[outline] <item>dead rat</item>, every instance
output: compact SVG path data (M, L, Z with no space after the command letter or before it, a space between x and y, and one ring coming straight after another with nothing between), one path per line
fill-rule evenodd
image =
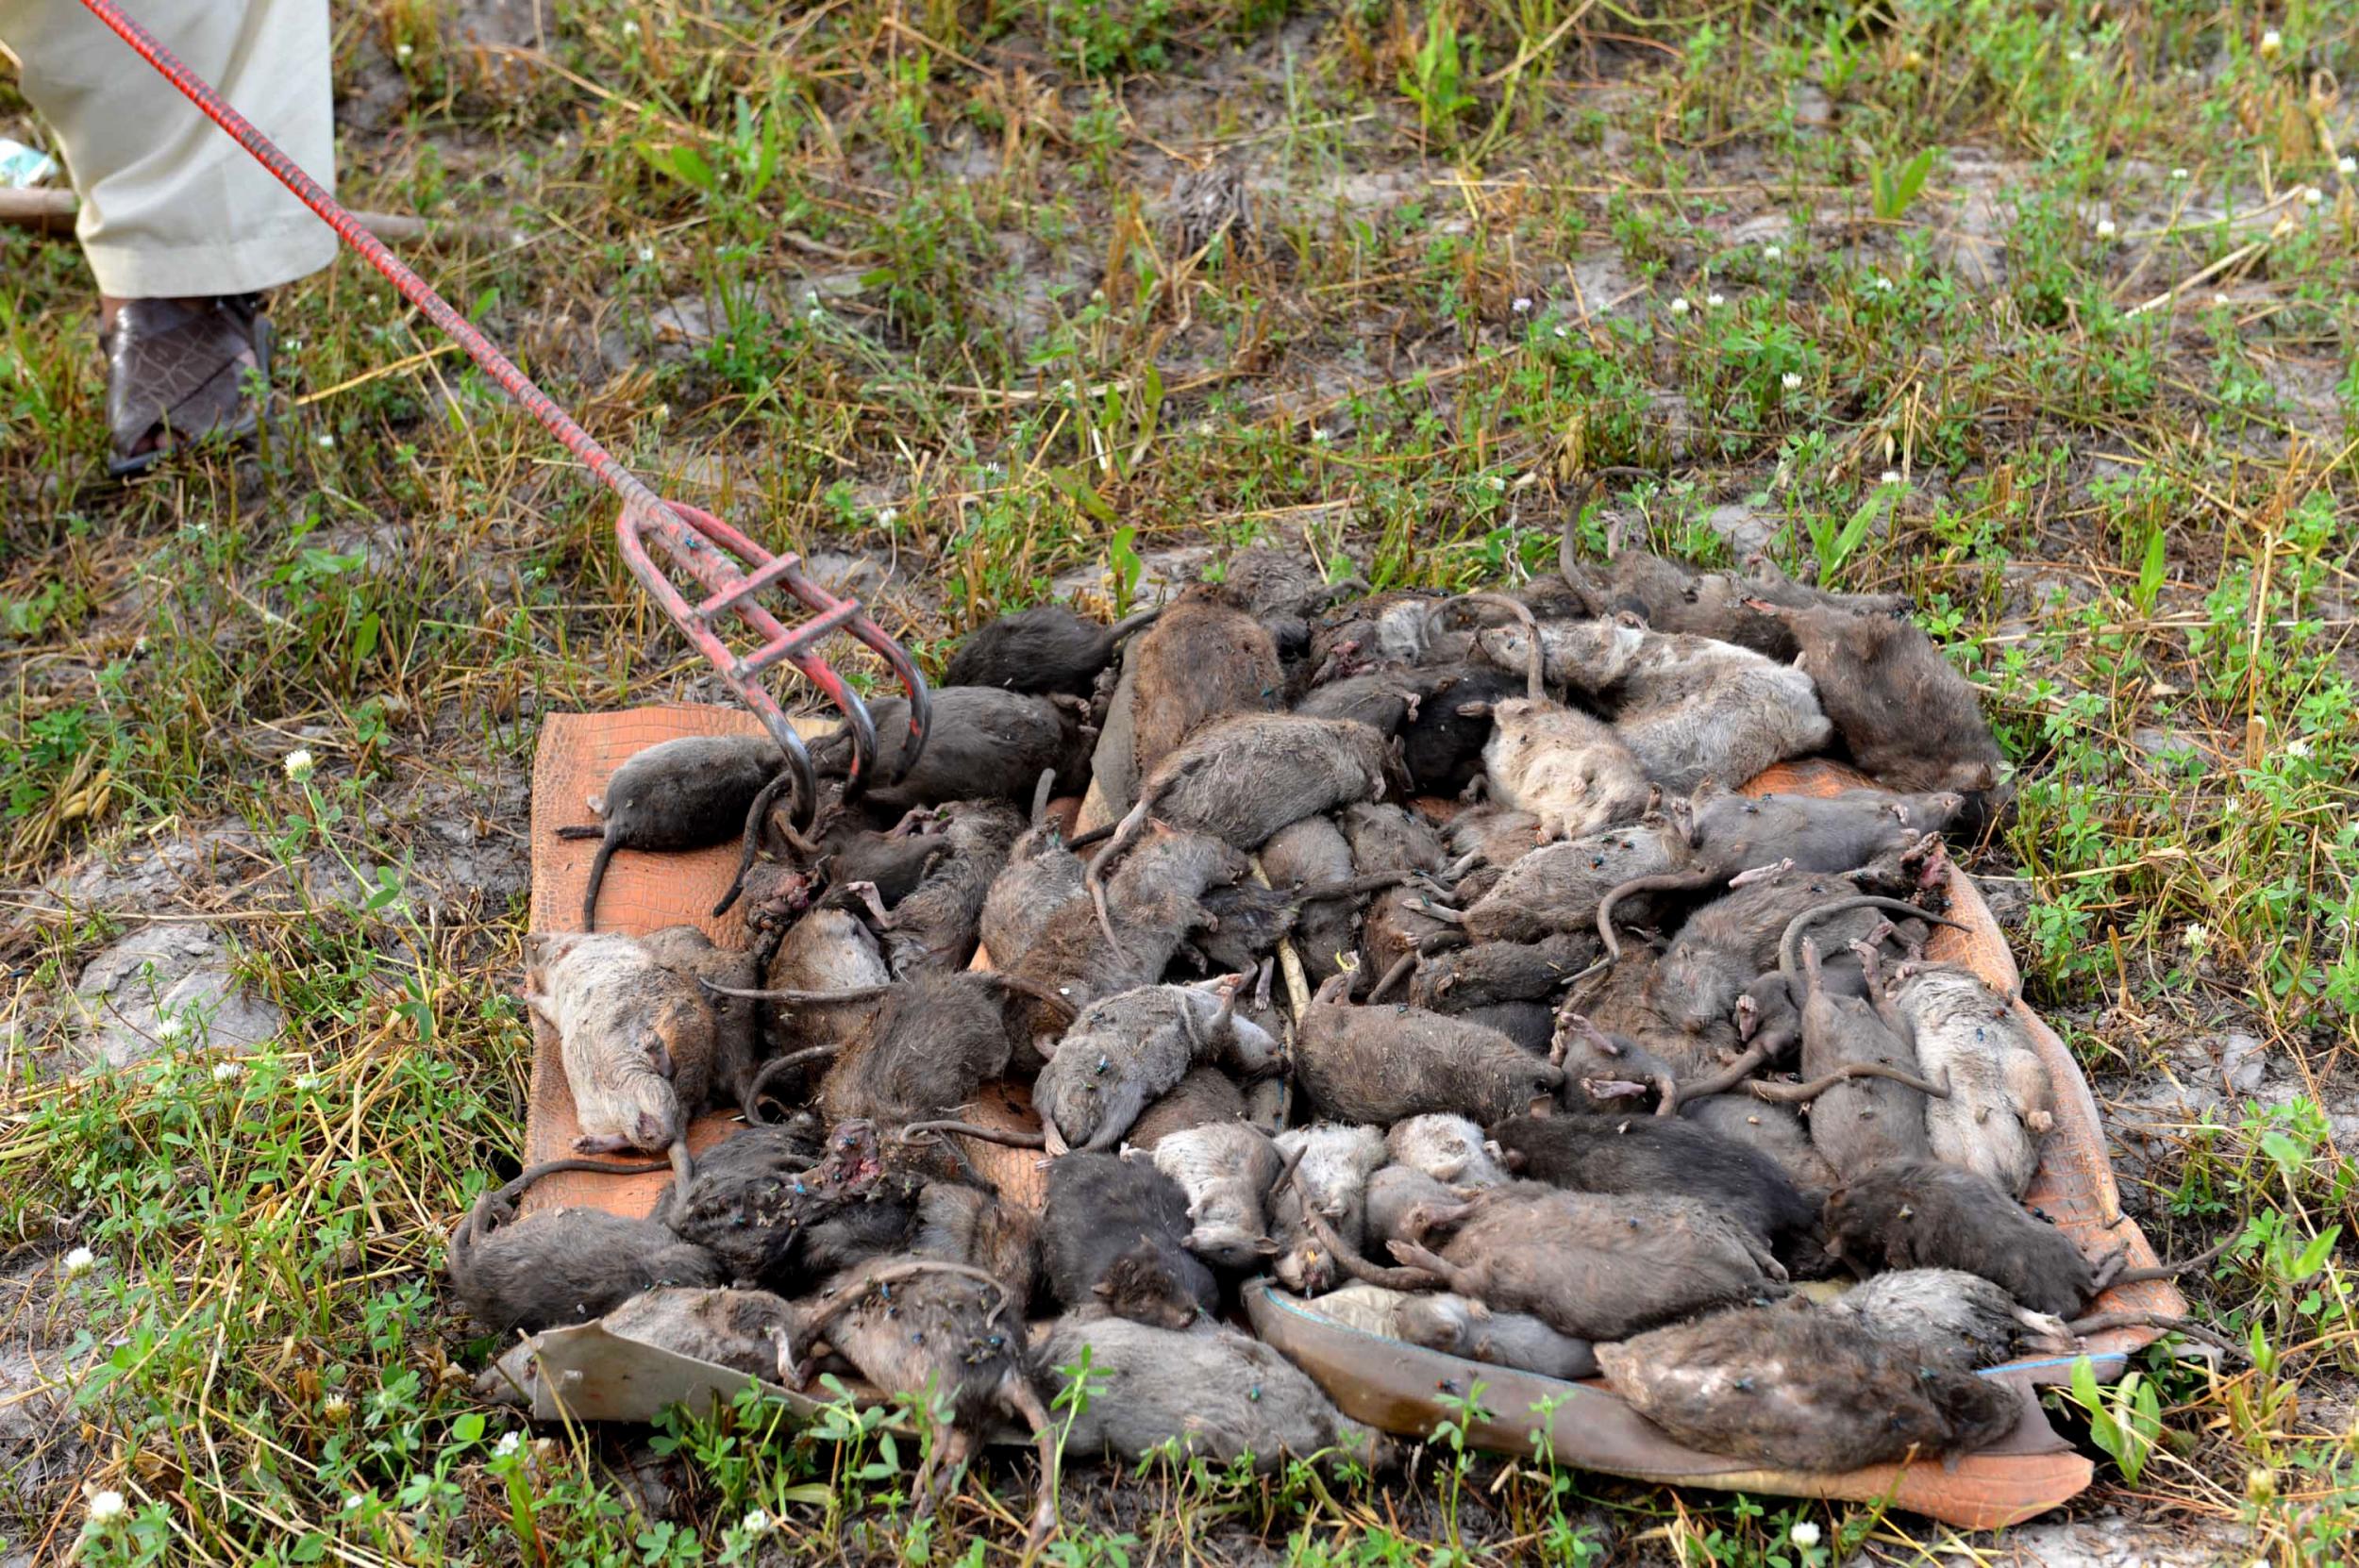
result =
M906 698L881 698L869 706L878 734L875 777L894 781L866 791L862 802L870 811L895 814L955 800L986 799L1027 800L1043 769L1053 769L1065 791L1078 790L1085 777L1093 737L1083 725L1083 705L1075 698L1042 696L991 687L955 686L934 692L926 742L914 763L896 777L907 732ZM843 764L850 753L849 732L841 728L812 744L813 757L824 771Z
M748 1128L708 1149L685 1195L668 1188L653 1211L653 1220L711 1252L730 1279L794 1297L828 1274L904 1248L917 1222L917 1202L926 1181L917 1172L891 1165L873 1124L852 1121L831 1130L821 1144L802 1123Z
M663 1168L656 1164L615 1167L566 1159L530 1168L500 1192L481 1194L449 1237L445 1266L454 1290L474 1319L487 1330L501 1335L585 1322L602 1315L639 1293L659 1285L713 1285L720 1281L720 1266L711 1254L651 1221L628 1219L595 1209L559 1208L494 1229L494 1221L508 1213L514 1197L539 1176L563 1170L609 1170L618 1174L641 1174Z
M1645 1109L1651 1098L1658 1115L1674 1114L1681 1101L1681 1087L1672 1064L1639 1041L1619 1032L1601 1028L1592 1015L1572 1009L1570 1002L1557 1019L1549 1058L1565 1073L1562 1097L1568 1109L1616 1112ZM1614 998L1593 994L1584 1005L1611 1002Z
M1446 1114L1423 1114L1394 1124L1386 1137L1386 1147L1393 1161L1420 1171L1451 1187L1469 1191L1502 1185L1512 1178L1499 1162L1499 1144L1486 1139L1483 1129L1468 1118Z
M1447 851L1440 834L1422 815L1393 802L1364 801L1348 804L1336 813L1336 820L1350 847L1356 876L1371 876L1391 873L1432 874L1440 872L1447 862Z
M1539 1002L1587 969L1598 951L1596 943L1581 934L1555 936L1536 942L1486 942L1468 948L1430 955L1418 961L1411 976L1406 999L1414 1007L1463 1016L1504 1003ZM1371 1003L1382 1000L1389 991L1381 985L1367 997ZM1540 1048L1545 1051L1548 1032L1543 1026Z
M1141 610L1107 627L1087 621L1062 604L1046 603L1004 615L968 634L945 666L940 687L995 687L1021 692L1089 697L1096 680L1124 641L1155 622L1161 609Z
M1469 873L1481 867L1497 872L1536 851L1541 842L1536 814L1491 804L1474 806L1459 813L1449 824L1447 844L1455 862L1452 875L1459 880L1463 897L1479 896L1496 884L1495 879L1470 887Z
M1800 647L1796 665L1815 682L1821 706L1861 770L1890 789L1986 794L1999 787L2003 756L1981 710L1974 690L1920 628L1905 618L1857 614L1823 608L1766 609L1789 626Z
M1538 1318L1525 1313L1495 1310L1466 1297L1449 1293L1411 1293L1401 1303L1395 1322L1397 1338L1461 1358L1564 1380L1581 1380L1598 1376L1598 1362L1589 1341L1562 1334Z
M684 925L664 927L638 940L654 960L684 977L727 987L750 988L758 982L757 959L753 952L717 947L698 926ZM757 1004L743 998L715 995L709 1000L714 1022L714 1043L709 1087L716 1096L726 1094L729 1103L741 1105L754 1076L761 1051L761 1021Z
M1565 1335L1591 1340L1617 1339L1702 1309L1782 1295L1783 1271L1748 1229L1700 1203L1678 1197L1579 1193L1519 1181L1439 1211L1420 1206L1406 1222L1420 1241L1390 1243L1397 1259L1496 1309L1529 1312Z
M1568 520L1567 535L1560 543L1560 571L1590 616L1636 613L1655 631L1688 634L1735 643L1782 662L1791 662L1800 649L1792 633L1781 620L1753 601L1793 608L1826 606L1855 614L1904 614L1908 602L1899 594L1842 594L1797 583L1761 553L1747 558L1747 573L1710 572L1642 551L1618 551L1603 577L1576 562Z
M1971 1372L2015 1359L2020 1343L2042 1354L2075 1354L2080 1346L2063 1320L2022 1308L2002 1287L1973 1274L1952 1269L1919 1268L1887 1271L1859 1283L1821 1309L1827 1315L1854 1324L1858 1329L1901 1348L1922 1365L1951 1372Z
M1805 941L1802 948L1806 987L1801 1017L1801 1071L1814 1086L1853 1068L1882 1067L1886 1074L1841 1078L1813 1098L1810 1121L1813 1143L1832 1168L1848 1180L1890 1161L1920 1159L1930 1152L1923 1089L1897 1079L1917 1076L1921 1068L1906 1042L1889 1028L1866 1003L1830 994L1821 984L1815 944Z
M1509 1000L1456 1009L1455 1015L1469 1023L1498 1031L1518 1047L1536 1058L1547 1058L1551 1055L1556 1021L1555 1009L1543 1002ZM1447 1008L1433 1010L1449 1011Z
M1043 1474L1025 1549L1035 1552L1056 1527L1057 1428L1033 1384L1038 1371L1020 1313L1003 1284L987 1273L957 1263L923 1259L875 1260L838 1279L798 1310L792 1346L794 1362L809 1370L813 1353L821 1343L851 1362L867 1381L883 1393L946 1401L950 1417L912 1478L912 1517L929 1516L956 1481L957 1473L980 1447L987 1431L1004 1421L1034 1435Z
M1283 676L1271 634L1249 614L1222 603L1199 587L1181 593L1152 628L1136 640L1126 655L1126 664L1135 671L1131 718L1135 759L1142 776L1212 719L1234 713L1267 711L1282 703Z
M782 1381L794 1314L793 1304L771 1293L715 1287L660 1287L631 1297L600 1318L600 1326L615 1336L729 1368L767 1381Z
M601 794L589 797L589 809L602 820L598 826L560 826L557 834L563 839L600 839L584 892L583 931L594 930L597 897L610 860L619 847L649 852L688 850L724 842L746 830L750 809L785 760L776 742L765 735L681 736L640 750L617 768Z
M1493 796L1503 805L1535 814L1539 842L1577 838L1640 819L1651 805L1655 795L1641 763L1613 727L1581 711L1540 700L1512 697L1494 707L1494 729L1483 755Z
M1397 672L1380 671L1355 676L1315 687L1293 705L1293 710L1300 716L1354 721L1364 724L1389 737L1399 731L1416 707L1419 695L1414 684Z
M1747 1093L1728 1093L1680 1098L1677 1114L1734 1142L1746 1144L1774 1160L1795 1187L1814 1208L1840 1182L1836 1173L1812 1144L1804 1120L1794 1106L1764 1102Z
M1191 1227L1185 1191L1147 1160L1078 1151L1049 1160L1042 1223L1042 1245L1046 1283L1055 1299L1069 1309L1094 1309L1163 1327L1183 1328L1216 1310L1219 1287L1207 1267L1185 1245Z
M862 999L823 1005L805 1003L784 1006L752 1003L762 1008L764 1045L771 1055L793 1052L818 1041L840 1041L853 1038L874 1014L892 976L878 941L866 924L846 909L825 907L811 909L784 932L763 976L765 989L809 994L839 993ZM741 1109L750 1102L741 1096Z
M1349 842L1330 817L1314 814L1280 829L1263 845L1260 855L1263 872L1273 887L1305 887L1344 883L1356 874ZM1358 900L1349 896L1305 900L1297 913L1293 941L1307 977L1314 986L1341 970L1343 955L1353 950L1359 922Z
M1082 894L1083 862L1065 843L1061 826L1046 809L1055 776L1045 771L1036 788L1031 826L1013 842L1004 866L988 888L979 915L979 936L995 969L1015 970L1058 908Z
M1351 1006L1340 999L1350 976L1338 976L1322 986L1303 1018L1293 1059L1298 1081L1314 1105L1330 1114L1351 1122L1387 1124L1426 1111L1444 1111L1493 1120L1528 1109L1533 1100L1549 1097L1564 1075L1549 1063L1528 1055L1497 1031L1443 1015L1407 1008Z
M1948 1084L1950 1095L1928 1104L1926 1128L1932 1156L1945 1163L1977 1171L2017 1197L2026 1190L2038 1166L2040 1140L2054 1124L2052 1085L2046 1066L2010 999L1992 989L1969 970L1947 964L1903 965L1886 993L1872 969L1866 975L1869 993L1885 1022L1912 1044L1920 1074Z
M1246 1120L1247 1104L1234 1078L1216 1066L1201 1065L1190 1068L1178 1084L1150 1103L1132 1124L1123 1141L1132 1147L1152 1152L1166 1136L1192 1128Z
M1266 1135L1240 1121L1209 1125L1170 1134L1161 1139L1150 1156L1155 1168L1178 1183L1185 1193L1192 1226L1185 1243L1190 1250L1219 1268L1252 1270L1280 1249L1269 1235L1265 1213L1265 1198L1280 1169L1280 1158Z
M1386 1257L1389 1243L1417 1240L1410 1221L1420 1206L1429 1206L1437 1211L1462 1201L1464 1196L1423 1171L1406 1165L1387 1164L1364 1176L1364 1191L1358 1199L1362 1222L1353 1251Z
M886 947L895 975L905 978L916 974L954 972L964 969L973 956L979 938L981 911L991 885L1006 864L1013 842L1024 829L1024 820L1012 807L1000 801L962 801L944 807L947 820L937 838L944 849L916 888L894 906L883 922Z
M1659 818L1610 827L1532 849L1505 868L1480 899L1464 908L1462 925L1473 942L1534 942L1558 934L1586 930L1598 922L1600 906L1610 894L1625 898L1650 886L1684 859L1678 828Z
M1066 1145L1095 1151L1113 1148L1145 1107L1179 1084L1191 1067L1224 1059L1251 1073L1263 1072L1277 1062L1278 1043L1257 1026L1234 1016L1240 984L1229 984L1217 994L1200 988L1164 985L1137 988L1090 1004L1076 1019L1034 1084L1034 1099L1053 1153Z
M2070 1318L2100 1287L2098 1276L2081 1251L2062 1231L2032 1215L1989 1178L1925 1159L1895 1160L1856 1175L1827 1198L1824 1210L1827 1251L1863 1273L1894 1268L1954 1268L1977 1275L2003 1287L2016 1301L2037 1312Z
M929 1183L917 1200L918 1226L910 1243L911 1255L965 1264L991 1276L1006 1288L1012 1307L1021 1316L1032 1298L1039 1276L1039 1222L1032 1210L968 1185L940 1180Z
M709 1092L715 1051L715 1019L698 983L661 965L636 940L613 934L563 933L534 938L535 957L527 971L526 1001L560 1033L561 1059L581 1132L574 1146L582 1153L668 1152L681 1185L689 1179L693 1168L685 1142L689 1108L702 1106Z
M2021 1396L2002 1383L1922 1365L1914 1354L1859 1331L1856 1324L1799 1304L1725 1312L1597 1348L1608 1384L1636 1410L1677 1441L1700 1451L1811 1472L1844 1472L1871 1464L1975 1451L2008 1436L2022 1418Z
M1372 1178L1389 1159L1382 1130L1376 1127L1322 1122L1279 1133L1273 1143L1288 1169L1272 1189L1270 1203L1273 1232L1281 1245L1271 1270L1287 1288L1300 1293L1313 1293L1336 1283L1337 1251L1356 1251L1364 1242L1365 1193ZM1340 1245L1330 1245L1311 1222L1313 1216L1339 1239Z
M1507 1167L1525 1178L1590 1193L1671 1195L1695 1199L1729 1216L1773 1247L1810 1228L1817 1220L1817 1206L1797 1190L1777 1162L1748 1144L1725 1138L1706 1126L1676 1117L1575 1115L1508 1118L1486 1129Z
M1326 616L1312 631L1307 654L1313 686L1375 668L1462 660L1472 639L1466 633L1438 631L1433 612L1448 601L1431 590L1399 589L1364 596Z
M1251 851L1292 822L1382 793L1387 759L1382 737L1364 725L1273 713L1233 715L1208 725L1160 761L1142 782L1139 802L1123 820L1084 877L1105 922L1104 876L1137 838L1150 814L1178 828L1212 837L1239 850Z
M1340 1413L1318 1386L1276 1350L1237 1330L1216 1326L1184 1333L1113 1317L1069 1315L1051 1324L1042 1347L1042 1361L1062 1376L1087 1363L1092 1397L1072 1407L1067 1448L1075 1453L1107 1453L1136 1460L1162 1452L1176 1437L1183 1449L1223 1467L1249 1458L1258 1472L1274 1474L1290 1460L1338 1452L1371 1468L1386 1461L1393 1451L1390 1440Z
M1481 664L1455 664L1411 674L1417 701L1398 729L1401 764L1415 793L1452 798L1462 795L1483 769L1483 753L1492 733L1497 705L1520 694L1514 675Z

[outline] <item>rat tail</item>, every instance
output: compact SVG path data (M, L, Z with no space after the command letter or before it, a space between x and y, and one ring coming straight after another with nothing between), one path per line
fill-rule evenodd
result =
M1801 911L1790 921L1780 942L1780 969L1790 980L1797 975L1801 936L1812 926L1833 915L1854 909L1873 908L1955 929L1969 929L1960 922L1898 899L1880 895L1863 894L1831 901Z
M585 932L594 931L596 906L603 879L618 842L612 836L606 836L602 840L592 862L585 890L582 909L582 926Z
M728 888L711 912L715 917L725 914L742 895L745 880L755 860L763 837L762 826L779 792L793 781L793 769L782 768L756 795L748 809L742 834L741 857Z
M562 825L556 829L557 837L567 840L579 840L604 837L606 830L602 825Z

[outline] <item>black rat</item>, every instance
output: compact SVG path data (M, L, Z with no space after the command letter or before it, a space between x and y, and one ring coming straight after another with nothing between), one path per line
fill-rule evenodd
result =
M1078 1151L1049 1160L1042 1220L1042 1245L1046 1282L1055 1299L1069 1309L1099 1309L1161 1327L1184 1328L1218 1308L1218 1287L1208 1267L1186 1248L1191 1226L1186 1193L1147 1159Z
M619 847L650 852L688 850L724 842L745 832L750 810L785 760L776 742L765 735L683 736L642 749L617 768L601 793L588 798L589 809L602 820L596 826L559 826L560 838L601 840L588 876L582 913L583 930L594 930L597 898L611 858Z
M883 923L885 946L895 976L905 978L919 973L945 973L964 970L978 944L981 913L990 888L1006 864L1013 842L1025 827L1024 819L1011 804L994 800L951 802L943 809L947 820L937 837L943 851L915 888L893 906Z
M1912 1352L1859 1331L1856 1324L1799 1303L1723 1312L1597 1348L1598 1359L1610 1386L1641 1414L1688 1447L1780 1468L1832 1474L1916 1456L1932 1458L1983 1448L2012 1433L2022 1417L2022 1396L2003 1383L1924 1365Z
M2017 1302L2036 1311L2069 1318L2100 1288L2099 1276L2074 1243L2054 1226L2036 1218L1985 1176L1920 1159L1891 1161L1857 1175L1827 1198L1824 1210L1828 1252L1865 1273L1886 1268L1955 1268L1980 1276L2003 1287Z
M875 777L893 781L866 791L862 805L872 812L896 813L949 801L992 798L1027 802L1043 769L1053 769L1064 790L1079 789L1085 776L1094 736L1084 724L1085 705L1072 697L1034 695L988 686L945 687L932 694L929 729L916 761L896 777L907 730L906 698L886 698L870 705L878 735ZM813 758L825 769L849 756L849 737L841 729L813 743Z
M904 1249L917 1223L917 1202L926 1183L920 1173L891 1161L873 1124L843 1123L817 1141L811 1126L800 1121L782 1126L751 1126L707 1150L685 1194L667 1187L651 1219L711 1252L729 1279L793 1297L835 1271Z
M969 633L945 665L940 687L981 686L1038 694L1090 695L1096 678L1125 640L1154 623L1161 609L1137 611L1109 627L1085 620L1064 605L1048 602L1005 615Z
M1462 664L1414 671L1409 676L1417 701L1398 730L1401 764L1415 793L1450 798L1461 796L1483 769L1483 754L1492 732L1496 706L1519 694L1514 675L1483 664Z

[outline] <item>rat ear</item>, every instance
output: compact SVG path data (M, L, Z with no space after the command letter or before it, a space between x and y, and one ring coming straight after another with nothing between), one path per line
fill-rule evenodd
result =
M1092 1293L1101 1299L1111 1299L1113 1293L1113 1288L1110 1281L1100 1280L1091 1287Z
M1494 711L1494 705L1486 700L1475 700L1461 703L1454 709L1455 714L1462 717L1480 718L1490 718Z
M1265 1235L1254 1238L1251 1244L1253 1252L1259 1257L1274 1257L1282 1250L1280 1243L1269 1237Z

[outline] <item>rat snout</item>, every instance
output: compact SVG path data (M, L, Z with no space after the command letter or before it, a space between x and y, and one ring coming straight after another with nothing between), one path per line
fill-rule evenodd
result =
M635 1114L632 1123L632 1136L634 1143L642 1149L654 1150L665 1147L671 1141L670 1130L660 1116L649 1110L643 1109Z

